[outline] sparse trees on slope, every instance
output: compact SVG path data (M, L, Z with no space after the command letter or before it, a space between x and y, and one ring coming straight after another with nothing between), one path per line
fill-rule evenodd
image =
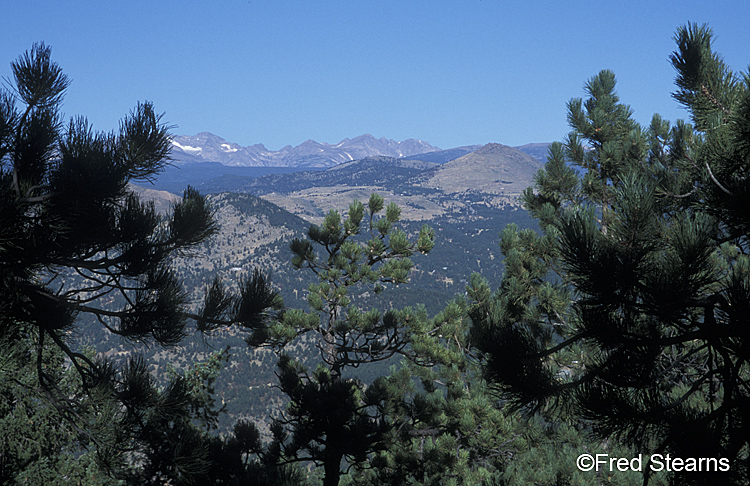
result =
M705 26L688 25L676 31L677 49L670 59L677 72L677 98L690 112L694 126L679 122L673 126L655 115L649 127L641 128L630 119L630 110L616 98L613 74L603 71L587 84L588 99L570 101L568 118L573 131L563 144L552 145L547 165L536 178L534 191L524 193L525 204L539 220L544 233L539 236L506 227L501 244L508 269L497 298L478 306L474 318L484 343L487 373L507 399L536 411L555 404L590 422L599 435L619 437L643 453L660 453L682 458L712 458L711 466L692 464L670 476L674 484L744 484L748 481L750 433L745 415L749 400L750 345L747 334L750 303L750 263L749 248L750 74L735 75L711 49L712 32ZM717 463L726 459L729 471L716 473ZM576 171L566 164L568 160L580 168ZM651 468L644 464L646 482Z

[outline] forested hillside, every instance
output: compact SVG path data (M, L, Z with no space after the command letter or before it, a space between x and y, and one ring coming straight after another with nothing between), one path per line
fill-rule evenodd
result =
M256 268L269 272L271 282L291 308L306 308L307 287L316 279L292 268L289 244L292 239L304 237L311 224L275 205L249 194L222 193L208 197L208 201L216 211L219 232L194 255L177 261L175 267L191 295L198 297L203 289L217 274L231 285L246 277ZM455 295L462 295L472 273L481 272L496 286L500 281L503 257L497 244L499 231L507 224L514 223L522 227L531 227L535 224L526 212L514 207L501 211L480 204L475 210L434 218L428 222L435 228L435 245L430 254L416 260L410 275L410 283L378 294L364 290L357 296L359 304L365 308L385 309L424 305L429 315L438 314ZM153 349L145 352L155 374L169 365L182 368L205 357L207 352L231 346L229 357L217 380L217 394L227 405L227 415L220 418L223 431L240 418L248 416L262 424L268 423L268 418L279 411L281 398L279 392L267 384L274 383L276 362L269 350L253 350L245 345L243 334L236 331L218 332L189 344L164 351ZM127 350L128 346L118 346L115 338L98 343L99 338L86 333L87 340L100 351ZM359 369L354 373L368 382L387 372L388 366L399 363L395 360L375 369ZM291 352L311 363L317 350L303 345ZM404 221L399 225L410 235L417 235L424 221Z

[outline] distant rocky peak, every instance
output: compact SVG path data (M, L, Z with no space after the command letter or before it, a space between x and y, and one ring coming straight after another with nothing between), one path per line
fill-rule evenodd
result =
M322 143L309 139L297 146L287 146L277 151L269 151L261 143L244 147L226 140L209 132L202 132L192 136L174 136L172 140L172 158L177 162L187 163L204 162L216 162L231 166L267 166L330 167L345 162L371 156L404 157L436 151L440 149L420 140L410 139L401 142L383 137L377 139L369 133L350 139L346 138L336 144Z

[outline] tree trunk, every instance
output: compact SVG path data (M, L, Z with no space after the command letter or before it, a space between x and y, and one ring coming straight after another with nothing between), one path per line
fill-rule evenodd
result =
M335 453L328 456L324 460L324 473L323 486L338 486L340 478L340 463L342 458L342 454Z

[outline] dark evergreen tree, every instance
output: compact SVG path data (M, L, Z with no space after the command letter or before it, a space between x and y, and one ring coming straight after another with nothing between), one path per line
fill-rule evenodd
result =
M74 413L84 418L92 426L84 431L70 423L57 408L47 401L44 391L38 385L36 354L29 351L34 347L24 341L0 343L0 415L0 484L63 485L74 483L89 486L102 485L113 486L123 483L110 477L107 471L97 463L95 450L85 450L90 444L89 434L109 435L109 422L91 406L82 389L80 377L74 369L64 367L64 354L50 342L42 351L42 364L71 402L76 404Z
M292 262L297 269L305 268L315 273L320 280L309 287L308 300L311 311L293 309L282 312L274 322L260 322L248 339L248 344L274 346L279 353L279 387L291 399L287 411L273 424L274 440L268 451L269 457L276 456L281 463L311 461L324 468L324 485L338 485L341 476L343 459L350 465L363 462L368 454L384 446L390 426L383 409L386 397L377 382L368 388L359 380L344 375L345 370L403 355L419 356L419 349L435 341L438 330L432 328L423 309L364 310L353 302L352 290L366 285L374 292L381 292L387 284L397 285L406 283L413 264L409 257L416 253L428 253L433 246L434 231L425 226L412 242L402 229L394 228L400 217L400 209L392 203L385 207L382 196L372 193L367 206L367 222L364 226L365 206L357 200L352 203L344 221L338 211L331 211L320 225L309 228L308 239L293 241L290 246L294 256ZM300 336L307 336L308 343L319 348L321 361L318 367L311 372L300 362L284 354L284 349Z
M517 454L527 440L522 421L498 407L481 376L469 332L469 321L463 300L457 298L431 320L433 328L439 329L437 340L428 347L420 347L420 363L429 362L433 366L425 366L406 360L386 378L377 383L386 391L383 395L389 397L386 412L389 419L395 426L389 447L374 454L367 463L360 464L350 484L363 485L399 485L403 484L438 485L482 484L499 475L510 458Z
M586 84L587 100L575 99L568 104L568 119L573 130L563 144L552 145L546 167L537 174L534 190L524 193L524 202L543 228L540 235L510 227L503 232L501 246L506 258L506 274L496 297L476 302L473 315L485 358L487 375L505 398L527 411L564 410L589 423L601 438L620 438L643 454L658 453L691 460L669 477L673 484L747 484L750 461L750 430L746 415L748 400L750 277L749 240L750 74L735 75L711 48L712 31L705 26L689 25L676 31L677 49L670 58L677 72L677 98L689 111L693 124L667 122L655 115L649 127L642 128L631 119L632 110L618 101L613 73L604 70ZM644 463L644 483L651 479L650 466Z
M78 319L87 317L112 333L130 341L168 346L178 343L190 330L187 325L192 321L200 332L232 324L254 326L279 302L259 271L242 283L239 296L230 295L218 280L208 287L202 307L193 312L187 294L170 265L174 256L188 254L217 231L213 214L205 199L190 187L166 218L156 213L153 205L142 202L129 187L130 181L149 180L169 162L170 139L168 129L150 103L141 103L120 125L118 133L95 133L83 117L64 124L58 111L69 80L52 60L50 48L40 43L11 64L14 79L0 93L0 346L27 343L43 396L70 425L84 432L92 429L85 416L76 413L77 402L59 385L57 361L44 362L44 351L50 343L59 349L81 378L87 400L95 398L105 417L115 408L122 427L115 438L91 434L90 440L103 450L116 450L133 439L139 442L157 440L147 430L149 414L177 413L166 426L189 422L193 416L185 404L189 394L182 380L176 380L162 393L157 393L143 363L134 358L122 369L77 350L70 339ZM199 437L187 436L172 441L161 473L186 479L203 466L189 461L198 457L188 450ZM193 458L177 465L177 458Z
M214 385L217 376L228 356L228 350L214 352L203 362L193 364L183 373L170 368L168 386L159 389L151 379L139 387L147 392L150 399L144 406L139 400L138 419L127 424L131 445L126 466L120 475L131 485L153 485L172 484L176 485L257 486L298 486L305 483L301 471L262 461L261 435L255 425L243 420L237 422L230 433L219 436L212 432L217 428L219 416L224 410L215 406ZM137 373L133 376L143 377L148 375ZM135 414L130 413L125 416L132 419Z

